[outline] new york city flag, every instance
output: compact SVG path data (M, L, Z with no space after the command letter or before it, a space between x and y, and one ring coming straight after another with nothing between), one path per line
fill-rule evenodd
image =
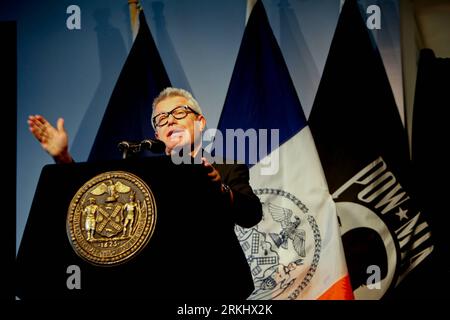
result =
M280 49L273 34L262 2L258 1L253 8L246 27L218 127L227 141L226 130L233 129L249 136L243 153L226 148L226 158L237 158L250 166L250 183L262 202L263 210L263 220L251 229L235 228L251 269L256 289L249 299L353 299L352 291L350 286L334 203L329 193L318 155L299 100ZM230 144L228 140L224 145Z

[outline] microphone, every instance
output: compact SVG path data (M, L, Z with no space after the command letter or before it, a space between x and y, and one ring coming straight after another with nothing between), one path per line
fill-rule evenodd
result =
M166 147L164 142L160 140L156 139L146 139L141 141L141 147L145 148L145 149L149 150L154 153L161 153L165 152Z
M163 153L165 150L165 144L161 140L155 139L145 139L140 142L132 141L122 141L118 144L118 148L122 153L122 158L125 159L129 156L129 153L133 154L137 154L143 150L148 150L154 153Z

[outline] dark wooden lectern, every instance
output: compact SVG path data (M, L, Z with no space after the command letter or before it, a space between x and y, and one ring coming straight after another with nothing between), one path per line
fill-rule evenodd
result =
M234 233L234 223L224 196L213 187L201 165L188 164L174 165L169 157L134 159L96 163L80 163L45 166L42 171L16 261L16 294L20 299L46 298L83 299L87 298L126 299L146 298L153 299L194 300L241 299L248 296L248 269L241 267L247 262ZM70 202L79 189L90 179L101 173L116 170L129 172L141 178L151 189L155 197L157 212L156 226L152 237L139 254L127 262L114 266L96 266L79 257L70 244L66 230L66 220ZM69 276L66 269L73 264L80 268L81 289L69 289L66 283Z

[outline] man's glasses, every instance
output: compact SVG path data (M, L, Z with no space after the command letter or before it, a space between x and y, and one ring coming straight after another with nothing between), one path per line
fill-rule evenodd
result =
M180 120L185 118L189 113L193 113L197 115L199 114L187 105L183 105L175 108L169 112L163 112L158 114L152 118L153 123L155 127L161 127L165 126L168 122L169 116L172 115L175 119Z

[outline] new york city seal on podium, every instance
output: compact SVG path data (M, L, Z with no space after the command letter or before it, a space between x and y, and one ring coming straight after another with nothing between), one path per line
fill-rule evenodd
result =
M86 182L77 192L70 203L67 216L67 232L70 243L77 254L85 260L95 265L108 266L124 263L136 255L147 245L155 228L157 213L155 200L152 191L142 179L130 173L122 171L110 171L98 175Z

